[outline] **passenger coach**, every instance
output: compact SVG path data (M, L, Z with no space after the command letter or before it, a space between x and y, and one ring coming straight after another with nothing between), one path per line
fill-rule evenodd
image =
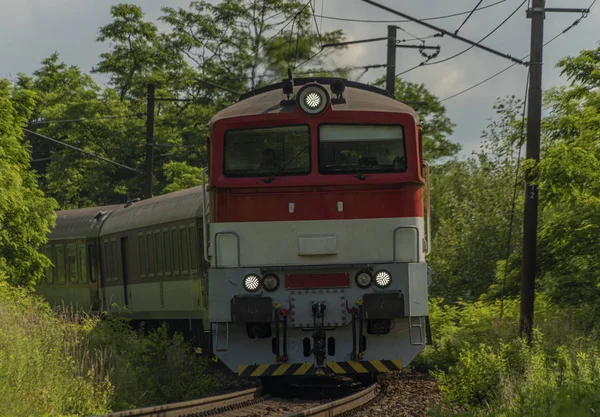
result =
M428 268L425 259L428 247L424 218L425 168L418 115L408 106L388 96L383 89L337 79L293 79L244 94L238 102L215 115L210 124L209 154L209 211L204 213L206 236L205 257L208 262L209 315L214 353L238 375L261 376L343 373L374 373L397 369L411 361L423 348L429 337L427 298Z

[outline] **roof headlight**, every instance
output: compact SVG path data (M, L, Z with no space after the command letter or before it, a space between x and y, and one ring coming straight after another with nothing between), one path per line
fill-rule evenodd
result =
M373 278L371 274L367 271L360 271L355 278L356 285L363 289L368 287L372 284Z
M268 291L275 291L279 286L279 278L274 274L268 274L263 277L263 284L264 288Z
M384 288L388 287L391 283L392 281L392 277L391 275L388 271L382 270L376 272L375 277L375 285L380 288Z
M244 277L243 281L243 285L245 289L249 292L255 292L259 289L261 285L261 281L260 276L259 276L255 274L249 274Z
M311 84L301 89L298 94L298 102L302 111L310 115L315 115L321 113L325 108L329 99L327 91L319 85Z

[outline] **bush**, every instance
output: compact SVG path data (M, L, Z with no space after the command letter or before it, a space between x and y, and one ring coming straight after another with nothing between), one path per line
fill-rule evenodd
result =
M53 312L47 303L25 290L14 288L0 281L0 416L27 416L38 415L55 416L100 414L113 411L194 399L203 395L216 384L207 369L207 364L179 334L170 335L166 326L148 332L132 330L127 319L108 316L102 319L65 308Z
M68 353L72 347L65 342L71 337L64 337L71 330L63 327L61 322L53 316L47 304L23 290L12 288L0 281L0 414L6 416L59 415L87 415L109 411L109 398L113 389L109 381L98 377L95 366L80 368L78 361Z
M142 328L138 331L132 331L127 319L108 316L104 320L90 319L93 323L87 323L90 330L88 334L90 348L94 351L102 351L105 356L106 375L116 388L111 400L111 408L120 410L194 399L202 396L217 383L210 375L207 363L180 334L170 335L167 326L163 325L157 329L146 332Z
M447 332L440 334L436 345L427 348L417 363L429 369L436 379L450 410L459 406L463 411L461 416L502 416L507 417L536 416L576 416L595 415L600 408L600 356L597 339L584 335L574 326L570 315L541 299L536 302L541 306L536 314L537 327L531 347L516 335L518 305L514 302L508 303L502 319L497 314L498 304L466 303L452 307L445 307L435 301L432 310L432 328ZM440 416L451 415L439 407L430 414Z

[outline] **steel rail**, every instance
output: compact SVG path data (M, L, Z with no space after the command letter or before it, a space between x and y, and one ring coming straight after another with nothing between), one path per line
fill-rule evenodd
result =
M163 405L123 411L97 416L98 417L175 417L191 415L210 415L253 404L263 399L263 388L259 387L227 394L194 400Z
M350 411L367 404L378 396L379 392L377 384L374 384L365 389L349 396L325 404L284 415L283 417L326 417L342 415Z

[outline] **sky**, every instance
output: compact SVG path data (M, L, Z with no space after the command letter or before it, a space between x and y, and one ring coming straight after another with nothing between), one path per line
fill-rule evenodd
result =
M14 79L18 72L30 74L38 68L42 60L56 51L67 64L76 65L88 73L97 62L100 54L108 49L108 45L96 42L99 27L110 22L110 7L120 2L113 0L0 0L0 78ZM461 144L463 148L461 155L466 156L480 147L482 132L494 115L493 106L498 97L510 95L524 97L527 72L525 67L517 65L501 75L466 93L444 102L448 115L457 127L450 139ZM511 64L508 60L475 48L458 57L437 65L419 68L404 75L405 80L424 84L433 94L442 99L476 84ZM554 65L561 57L577 55L580 50L596 48L600 39L600 3L580 24L547 46L544 51L543 88L562 85L568 82ZM525 17L526 3L509 21L482 43L487 46L519 58L529 54L530 20ZM470 11L479 0L379 0L382 4L414 17L423 18ZM352 19L385 20L400 20L400 18L359 0L315 0L316 14L325 16ZM498 5L475 13L458 34L478 42L518 7L522 0L507 0ZM343 52L327 56L326 62L331 66L384 64L386 57L386 42L351 45ZM316 18L322 31L342 29L349 41L386 36L388 23L368 23L340 21L324 18ZM128 2L141 6L147 19L163 27L157 19L161 14L161 7L186 8L191 0L129 0ZM545 21L545 41L561 32L581 15L570 13L547 13ZM440 60L461 51L469 45L448 37L427 39L427 45L441 45ZM399 72L419 64L423 59L416 50L398 48L396 67ZM589 7L591 0L547 0L546 7ZM428 22L453 32L458 28L466 15ZM397 23L401 28L418 37L433 35L433 31L414 23ZM370 82L384 74L385 68L369 70L359 81ZM398 39L410 38L406 32L398 30ZM107 80L101 76L93 75L97 82L102 83ZM481 6L493 3L499 0L484 0Z

